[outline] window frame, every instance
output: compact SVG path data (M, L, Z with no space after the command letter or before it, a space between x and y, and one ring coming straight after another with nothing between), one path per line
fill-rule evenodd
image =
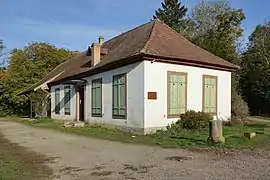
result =
M121 73L123 74L118 74L113 76L112 79L112 118L115 119L127 119L127 74L125 73ZM125 108L124 106L125 110L125 115L119 115L120 107L120 105L118 111L118 115L114 115L114 78L118 77L118 80L120 79L119 77L123 77L121 76L125 77ZM118 90L118 102L119 100L118 104L120 104L119 101L120 103L119 94L120 90ZM118 83L118 89L119 87L119 81Z
M103 103L102 104L103 100L103 96L102 91L103 93L102 88L102 78L97 78L99 79L94 79L92 80L91 89L91 116L94 117L102 117L102 113L103 107L102 109ZM93 87L94 82L100 82L100 88L101 94L100 92L101 96L100 98L101 103L101 107L100 114L94 113L93 112L94 107L92 106L94 105L93 100L93 94L94 96L93 91L94 88ZM96 90L96 87L95 88Z
M71 115L71 86L65 86L64 89L64 114L67 115ZM68 102L67 102L66 101L66 89L70 90L69 91L69 98ZM66 104L68 103L69 105L69 112L66 111L67 107L66 109Z
M55 105L55 114L60 115L60 108L61 110L60 105L60 88L56 88L55 91L55 97L54 101ZM57 105L56 103L56 97L58 93L59 101Z
M202 112L205 112L205 82L206 78L215 79L216 81L216 89L215 87L216 95L216 100L215 104L216 102L215 112L209 112L211 113L207 112L212 115L217 115L218 109L218 76L209 75L205 75L204 73L203 77L202 86Z
M187 110L187 101L188 91L187 93L188 85L188 76L187 72L180 72L172 71L168 71L167 74L167 118L180 118L182 114L170 114L170 97L171 99L170 94L170 76L173 75L180 75L185 77L185 113Z

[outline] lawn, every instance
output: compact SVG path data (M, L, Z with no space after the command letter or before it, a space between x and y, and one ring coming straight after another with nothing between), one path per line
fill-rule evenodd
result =
M253 116L250 118L256 118L264 120L269 120L270 122L270 117L258 116Z
M52 170L44 164L49 160L47 158L41 155L29 151L22 147L12 143L5 139L1 133L0 134L0 179L7 180L36 180L49 178L52 174Z
M231 148L247 148L260 147L269 142L270 138L270 133L264 130L270 127L270 124L257 123L245 125L223 126L223 131L226 141L224 144L214 145L207 142L208 134L208 129L204 129L200 131L192 131L181 129L176 132L168 132L161 131L154 134L144 136L142 135L137 135L113 129L110 129L100 126L89 125L81 128L66 128L62 127L63 123L62 121L53 120L49 119L45 119L38 121L30 121L25 119L13 118L7 119L18 122L35 127L55 129L59 131L92 137L97 138L127 143L131 143L151 145L156 145L161 146L165 148L175 148L179 147L183 148L192 147L209 147L213 146ZM250 140L243 136L244 132L258 132L255 139Z

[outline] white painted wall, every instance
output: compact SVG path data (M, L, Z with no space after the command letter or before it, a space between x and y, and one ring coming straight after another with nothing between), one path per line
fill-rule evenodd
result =
M176 65L156 62L144 61L95 75L90 77L84 78L87 82L85 89L85 99L86 103L85 110L85 119L91 123L107 124L124 127L133 128L141 131L143 128L150 129L145 131L148 132L152 129L161 128L179 119L167 119L167 71L186 72L187 74L187 108L196 111L202 111L202 85L203 75L209 75L218 76L218 111L217 113L219 118L226 118L230 117L231 109L231 74L230 72L207 69L188 66ZM112 119L112 80L114 75L122 74L127 73L127 119ZM52 118L56 119L75 120L76 114L76 103L75 88L71 87L71 116L64 115L64 103L63 99L64 95L64 85L59 85L51 87ZM103 113L102 117L91 117L91 84L93 79L102 78L102 109ZM54 112L54 93L56 88L60 87L60 94L61 106L60 115L56 115ZM157 100L147 100L147 92L157 92Z
M167 119L167 71L186 72L187 74L187 108L191 110L202 111L202 87L203 75L209 75L218 76L218 103L217 116L220 118L226 118L230 117L231 113L231 73L229 72L195 67L179 65L170 64L157 62L144 61L145 74L144 79L145 95L147 95L147 92L157 92L157 100L148 100L146 97L144 103L145 111L144 115L145 123L145 128L163 127L179 119Z
M88 83L86 87L86 91L85 98L87 103L85 110L86 119L90 122L93 123L109 124L111 125L131 127L133 128L142 129L144 126L143 122L144 118L144 86L143 88L144 82L144 62L138 63L132 64L127 66L116 69L85 78ZM114 75L122 74L127 73L127 119L113 119L112 116L112 81ZM102 105L103 117L91 117L91 86L92 80L102 78Z
M71 120L75 120L76 118L76 100L75 91L75 87L70 85L71 91L70 107L71 113L70 115L65 115L64 110L64 87L69 85L56 85L51 87L51 118L54 119ZM55 114L55 89L58 89L56 88L60 88L60 114Z

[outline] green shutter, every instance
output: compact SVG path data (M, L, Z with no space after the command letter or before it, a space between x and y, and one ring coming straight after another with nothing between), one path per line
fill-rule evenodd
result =
M204 112L211 113L216 113L217 101L216 96L217 98L217 78L215 77L205 77L204 80Z
M70 90L70 86L66 86L64 89L64 107L65 115L70 115L70 101L71 97Z
M55 114L60 114L60 89L58 88L56 89L55 90Z
M102 79L97 79L92 81L92 116L101 116L102 114Z
M118 76L114 76L113 79L113 115L116 116L118 115L119 103L119 94L118 90L119 92L118 87Z
M113 77L113 109L112 107L113 112L113 116L116 117L125 118L126 116L126 95L127 97L126 90L126 75L124 74L122 75L118 75Z
M180 73L169 73L169 111L169 115L175 115L177 116L183 113L185 113L186 109L186 84L187 86L186 78L186 74Z

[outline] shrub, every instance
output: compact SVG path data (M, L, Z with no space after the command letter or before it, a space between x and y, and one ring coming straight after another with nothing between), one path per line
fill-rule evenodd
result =
M240 94L235 92L236 93L232 93L232 99L231 116L231 121L236 124L243 123L247 120L247 118L249 115L249 109L247 103L245 102Z
M245 123L238 118L234 116L232 116L232 117L225 121L223 121L223 125L226 126L243 125Z
M183 128L193 130L200 130L200 129L208 127L210 121L214 119L213 118L210 114L202 112L196 112L192 110L190 110L181 116L181 120L180 120L182 127Z

